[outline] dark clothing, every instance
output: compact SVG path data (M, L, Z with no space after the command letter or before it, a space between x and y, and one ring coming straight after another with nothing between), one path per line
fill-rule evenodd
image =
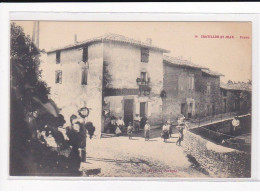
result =
M79 154L79 148L85 148L86 144L86 137L83 133L83 131L79 132L76 131L72 129L70 129L69 131L68 129L67 135L69 139L68 143L72 146L72 148L71 152L69 156L69 167L73 172L77 172L80 167L81 159L80 155Z
M172 134L172 133L173 129L172 131L173 126L171 124L169 127L169 136L173 135Z
M134 127L135 131L139 131L140 129L140 122L138 121L134 121Z
M178 141L177 139L176 146L177 144L181 145L181 141L183 141L184 137L183 131L184 127L184 124L183 126L179 126L177 127L178 129L178 133L179 137L178 135Z
M147 119L146 117L142 117L140 124L140 128L143 129L146 123Z
M163 131L162 138L165 139L169 139L169 132L167 131Z

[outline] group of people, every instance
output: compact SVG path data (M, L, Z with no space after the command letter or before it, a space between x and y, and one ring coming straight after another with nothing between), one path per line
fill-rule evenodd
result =
M178 138L175 144L181 146L181 142L182 142L184 138L184 134L183 132L185 128L188 128L187 124L185 122L185 118L186 117L182 116L177 120L178 124L176 127L178 131ZM167 139L171 138L173 130L173 126L171 122L169 120L167 121L166 121L162 127L162 131L161 136L163 138L164 142L167 142ZM144 135L145 141L148 141L150 138L150 133L151 127L148 120L146 120L146 124L144 126ZM132 139L134 128L135 128L131 122L129 122L129 124L127 128L127 132L129 139Z
M150 138L150 133L151 127L148 120L146 120L146 122L144 126L144 133L145 141L149 140ZM136 129L132 124L132 122L129 122L129 124L127 128L127 132L129 139L132 139L133 133L134 129L135 131ZM137 130L140 130L140 128L137 128Z
M184 132L185 127L187 127L186 123L185 122L185 118L186 117L183 116L179 117L179 118L177 122L179 124L176 127L178 131L178 138L176 142L176 146L177 145L181 146L181 142L183 141L184 137L183 130ZM169 120L167 121L166 121L162 127L162 131L161 136L163 138L164 142L167 142L167 138L168 139L171 137L173 128L172 124Z
M95 128L91 122L84 123L75 115L71 115L70 120L70 125L63 130L57 128L56 129L49 125L45 125L43 130L37 130L36 138L43 144L52 149L56 151L58 155L57 158L57 162L60 166L64 166L65 170L66 168L70 174L74 174L76 175L80 174L79 170L81 162L85 162L86 158L86 143L87 135L91 139L94 134ZM61 126L65 123L62 124Z
M144 127L146 124L147 118L145 117L140 117L139 114L136 114L133 120L133 123L128 123L128 124L127 128L124 121L122 117L121 116L117 118L114 116L108 116L105 121L105 128L106 132L110 133L115 134L118 136L126 132L128 133L130 130L132 134L134 131L138 132L141 130L139 129L144 129ZM132 127L131 131L130 128L128 131L128 126L131 126Z

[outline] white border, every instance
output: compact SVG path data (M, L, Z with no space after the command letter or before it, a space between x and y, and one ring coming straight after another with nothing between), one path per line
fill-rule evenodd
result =
M258 187L253 181L259 180L259 153L259 145L260 134L257 130L258 126L258 111L259 106L258 101L259 97L258 82L259 68L257 64L259 55L259 39L258 35L260 31L258 23L260 16L255 14L244 14L249 12L254 13L259 12L260 8L259 4L251 3L212 3L211 6L207 3L160 3L160 9L157 3L124 3L123 5L118 3L97 3L87 4L77 3L73 4L69 3L63 4L45 4L16 4L5 4L0 7L1 21L0 35L1 41L0 60L0 83L1 111L0 120L2 130L0 138L1 163L0 176L0 186L9 189L18 189L22 188L31 189L47 189L42 187L43 183L48 184L51 189L59 188L68 190L75 189L85 189L84 184L87 188L100 190L107 189L135 189L139 187L145 188L149 187L153 189L163 188L174 189L175 183L190 185L181 188L188 190L193 190L199 186L201 189L219 189L223 188L223 181L236 181L226 185L226 189L237 188L244 189L248 188L248 184L240 181L251 181L250 186L251 190ZM253 128L252 165L252 179L173 179L127 178L81 178L83 177L73 178L25 177L25 181L20 178L9 178L8 173L9 121L9 82L9 23L9 19L16 20L56 20L79 21L178 21L252 21L253 27L253 75ZM135 186L131 186L134 180L143 180L134 182ZM64 183L64 180L69 180L70 184ZM89 180L87 181L72 181L70 180ZM123 181L109 181L107 180L125 180ZM103 13L94 13L102 10ZM230 13L228 14L215 14L217 13ZM206 184L200 181L208 181ZM211 13L206 15L201 13ZM195 182L186 182L188 181L197 181ZM184 15L179 13L187 13ZM60 13L66 11L67 13ZM96 180L103 180L102 182Z

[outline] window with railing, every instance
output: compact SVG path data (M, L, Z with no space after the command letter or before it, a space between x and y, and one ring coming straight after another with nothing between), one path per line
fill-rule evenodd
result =
M137 84L139 87L139 94L142 95L149 95L151 90L150 85L149 87L150 79L147 75L147 72L141 72L140 77L139 76L136 80Z
M147 73L145 72L141 72L141 81L143 82L147 82Z

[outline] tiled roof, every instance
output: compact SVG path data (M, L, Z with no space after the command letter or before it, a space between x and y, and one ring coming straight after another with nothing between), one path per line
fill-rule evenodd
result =
M225 76L223 74L209 70L210 69L202 69L202 73L203 72L209 75L214 76Z
M209 69L207 68L203 67L194 63L190 61L181 59L174 57L172 57L164 55L163 58L164 62L166 62L172 65L178 66L189 67L201 69Z
M154 49L159 50L165 53L169 53L170 51L167 50L151 44L140 41L121 35L109 33L103 36L93 38L80 42L63 47L57 48L49 51L46 53L54 52L58 50L63 50L79 46L85 44L93 42L106 41L113 41L130 44L138 46L141 46L150 48Z
M252 85L245 83L223 83L221 82L220 84L220 88L228 90L233 90L248 91L252 91Z

